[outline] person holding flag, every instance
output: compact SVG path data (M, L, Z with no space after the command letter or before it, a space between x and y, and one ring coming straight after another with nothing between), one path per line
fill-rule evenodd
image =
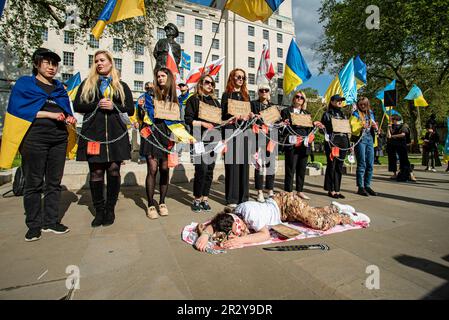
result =
M77 93L74 103L74 111L84 114L84 122L81 130L77 155L77 161L87 161L89 166L89 182L93 204L96 212L95 219L91 222L91 227L107 226L113 224L115 220L115 206L119 196L121 182L120 171L121 162L130 159L131 149L127 128L121 117L121 113L126 113L131 117L134 113L134 106L132 93L127 84L121 81L111 53L105 50L100 50L94 53L94 61L87 78L82 83ZM107 178L106 202L104 196L104 176L106 172Z
M59 215L59 207L61 191L61 182L65 164L66 152L70 150L68 146L68 130L67 125L73 125L77 122L71 111L69 97L61 82L54 79L58 71L58 65L61 59L57 54L45 48L39 48L32 55L33 75L20 77L12 89L6 114L0 156L0 168L10 168L18 149L22 156L22 167L25 181L23 202L28 230L25 236L25 241L33 241L41 239L41 232L52 232L56 234L61 234L71 231L68 227L62 224ZM41 202L42 192L44 193L43 208Z

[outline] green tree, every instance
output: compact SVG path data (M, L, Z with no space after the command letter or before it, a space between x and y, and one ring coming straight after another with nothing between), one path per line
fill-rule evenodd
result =
M26 64L35 49L42 45L42 31L46 28L54 29L58 31L67 30L74 18L67 9L72 7L74 14L79 17L75 22L75 26L71 29L74 33L76 43L87 44L89 34L105 4L107 0L9 0L0 21L0 40L7 44L16 55L21 64ZM154 27L165 22L167 8L170 2L162 0L145 0L146 16L121 21L107 26L103 34L123 39L124 47L131 48L137 43L149 45Z
M353 56L360 55L367 65L368 69L368 83L362 93L370 96L376 105L380 105L379 101L374 101L375 92L381 89L389 82L396 78L397 83L399 102L398 108L412 128L412 137L416 142L423 120L419 113L424 112L425 116L432 111L437 114L440 121L448 114L449 106L447 95L449 87L449 16L448 12L449 0L415 0L403 1L381 0L323 0L320 10L320 22L324 24L325 37L319 44L318 49L323 56L320 71L330 69L334 74ZM413 84L417 84L422 90L431 108L422 108L418 109L403 99L411 88ZM365 11L370 4L378 6L380 14L380 29L367 29L366 21L370 14Z
M307 88L301 89L305 94L308 97L306 98L311 98L315 99L318 98L319 94L319 91L316 89L309 87L305 87Z

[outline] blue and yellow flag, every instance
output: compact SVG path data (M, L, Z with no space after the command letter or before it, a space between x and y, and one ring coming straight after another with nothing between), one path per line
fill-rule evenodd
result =
M414 102L415 107L427 107L428 105L427 101L425 99L421 90L418 86L414 84L407 96L403 99L408 100L413 100Z
M143 16L146 14L145 9L145 5L144 0L108 0L99 17L97 22L95 26L92 30L92 33L97 40L100 38L106 25L115 22L134 17L139 16Z
M256 21L258 20L265 21L277 10L284 0L228 0L226 3L225 8L237 14L250 21Z
M65 82L65 84L67 87L66 91L71 101L74 101L79 87L81 84L81 79L80 72L77 73Z
M7 0L0 0L0 18L2 15L3 11L6 1Z
M324 96L326 103L330 102L331 97L337 94L344 97L346 100L343 105L356 103L357 99L357 85L355 75L354 63L354 59L352 57L345 66L334 79L329 86Z
M363 62L359 56L357 56L354 60L354 66L355 78L357 86L357 90L358 90L362 87L367 84L367 67L365 63Z
M304 59L298 46L294 39L292 39L289 48L286 61L283 84L284 94L287 95L289 94L304 82L311 78L311 74L306 62Z
M384 103L385 99L385 92L392 92L396 90L396 80L393 80L392 82L388 84L385 88L381 90L376 94L376 98L382 101L381 102L381 103L383 111L389 122L389 117L393 115L397 115L401 116L401 114L397 111L392 108L394 107L388 106L386 107Z
M49 95L37 85L35 76L24 76L18 79L11 92L5 118L0 155L0 168L10 168L21 143L24 137L35 118L38 113L47 101L52 101L60 107L66 114L73 115L70 106L70 102L66 91L63 86L59 81L55 80L56 88ZM72 148L71 144L68 148Z

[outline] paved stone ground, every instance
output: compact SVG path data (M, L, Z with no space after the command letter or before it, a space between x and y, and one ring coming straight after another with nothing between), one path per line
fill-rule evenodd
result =
M71 228L71 232L65 235L44 234L41 240L30 243L23 241L26 229L21 198L0 198L0 299L60 299L66 295L66 266L75 265L81 272L80 289L74 292L73 299L361 299L449 299L449 174L417 172L419 182L415 184L391 182L386 171L377 171L373 187L381 193L379 197L363 198L355 194L355 177L351 175L343 177L342 191L347 197L346 202L372 217L372 225L369 229L350 231L319 238L292 242L296 244L327 243L331 251L268 252L257 246L229 251L225 254L213 255L200 253L181 241L180 234L183 227L192 221L203 221L214 214L193 214L189 207L192 197L192 184L172 185L169 190L168 206L170 210L170 216L151 221L145 217L145 202L144 188L123 188L117 208L117 220L113 226L93 229L89 226L92 219L89 191L64 191L60 210L65 214L63 222ZM323 177L306 177L306 191L312 198L311 205L325 205L331 201L322 189ZM380 289L366 289L367 269L371 265L378 266L380 273ZM223 206L224 184L214 183L210 202L215 212ZM282 188L282 179L277 179L276 188Z

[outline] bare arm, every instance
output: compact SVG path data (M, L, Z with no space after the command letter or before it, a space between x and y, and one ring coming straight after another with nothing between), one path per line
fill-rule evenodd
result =
M206 249L209 239L209 238L214 232L213 227L210 225L208 225L201 233L198 238L195 244L195 247L200 251L204 252Z
M255 233L246 235L241 237L238 237L231 239L228 240L223 243L224 248L230 248L240 246L246 244L258 243L266 241L270 239L271 238L270 233L267 226L264 226L262 229Z

